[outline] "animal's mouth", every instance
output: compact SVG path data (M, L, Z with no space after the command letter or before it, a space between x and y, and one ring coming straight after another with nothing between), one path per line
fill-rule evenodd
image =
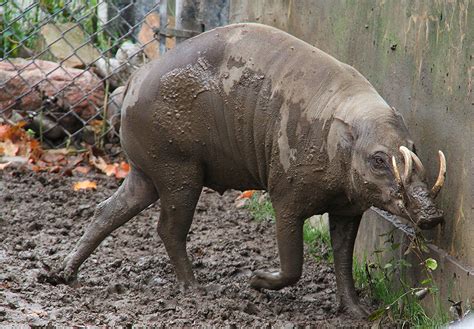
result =
M429 230L434 228L438 225L444 221L444 217L441 213L441 215L433 217L427 218L422 218L417 222L417 226L421 229L425 230Z
M421 229L425 230L433 228L442 222L444 217L443 212L434 205L434 200L444 184L446 173L446 159L442 151L438 151L440 167L437 179L431 190L428 190L423 182L425 177L425 171L420 159L417 155L404 146L401 146L399 149L403 156L405 166L403 174L400 174L395 157L392 155L392 169L397 183L398 189L404 196L405 201L398 205L399 210L406 215L411 222ZM412 166L414 162L420 181L414 181L412 175Z

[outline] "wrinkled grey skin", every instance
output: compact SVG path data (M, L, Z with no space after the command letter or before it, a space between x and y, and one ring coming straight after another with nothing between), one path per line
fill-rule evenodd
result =
M66 257L63 267L57 274L67 283L74 279L79 267L105 237L159 198L162 206L157 229L176 271L178 281L184 286L197 285L186 251L186 238L202 187L207 186L221 193L228 189L263 189L269 192L276 214L276 228L281 269L276 273L256 272L249 283L256 289L279 289L296 283L301 276L303 261L303 245L302 228L305 219L315 214L329 213L340 307L355 316L363 317L367 314L359 305L352 279L352 261L353 247L362 213L372 205L406 217L426 228L436 225L443 217L430 198L426 185L415 172L403 192L395 182L390 160L393 154L403 169L403 160L398 149L402 144L413 150L413 144L401 116L380 97L368 81L355 70L321 51L279 30L258 24L236 24L210 31L187 41L158 61L151 62L134 74L129 83L122 109L122 145L131 163L131 171L117 192L98 206L93 221L73 251Z

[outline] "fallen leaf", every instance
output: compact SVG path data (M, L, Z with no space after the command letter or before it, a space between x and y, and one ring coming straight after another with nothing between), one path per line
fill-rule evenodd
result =
M86 166L79 166L75 167L72 171L74 172L72 173L77 173L85 175L88 174L91 169L90 167Z
M11 162L7 162L5 163L0 163L0 170L4 170L5 168L11 164Z
M92 154L90 157L90 163L103 172L108 176L110 176L115 175L116 171L116 167L112 164L107 164L105 160L101 157L100 156L96 157Z
M0 125L0 141L5 140L6 138L6 136L10 128L10 126L8 125Z
M75 167L84 160L83 154L79 154L79 155L67 157L67 163L68 167L73 168Z
M9 140L13 142L18 142L16 141L28 139L28 135L26 134L25 130L21 129L27 124L23 121L19 121L16 125L11 126L7 125L7 128L2 128L2 134L1 138L4 140Z
M30 169L35 172L40 172L41 170L40 166L36 165L31 165Z
M129 164L123 161L118 165L117 165L115 174L116 178L120 179L124 179L126 177L130 170L130 168Z
M59 173L61 169L61 167L59 166L51 166L53 167L49 167L48 171L51 173Z
M97 187L97 183L93 181L86 180L84 181L76 182L73 187L75 191L81 190L84 189L94 189L94 191Z
M40 142L36 140L33 139L29 141L30 159L34 161L38 160L41 156L43 153Z
M14 144L11 140L7 140L4 142L0 142L0 148L2 149L2 153L0 153L0 155L7 156L15 156L17 155L20 148L20 146L16 144Z
M99 120L95 119L96 120L92 120L89 122L89 126L93 128L92 129L96 135L98 135L102 132L104 123L103 120Z
M236 198L239 199L248 199L252 197L254 195L255 191L256 190L247 190L243 192Z
M44 162L47 162L51 164L59 162L63 160L64 160L65 156L64 154L53 152L50 151L52 150L46 150L41 158Z

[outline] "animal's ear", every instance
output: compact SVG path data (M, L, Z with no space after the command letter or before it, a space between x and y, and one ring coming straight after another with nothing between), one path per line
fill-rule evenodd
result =
M406 127L406 123L402 115L395 107L391 106L391 108L396 118L402 122L405 127Z
M332 159L336 154L338 147L345 149L350 149L353 145L355 138L352 127L342 119L335 117L331 125L328 135L328 142L327 140L329 158Z

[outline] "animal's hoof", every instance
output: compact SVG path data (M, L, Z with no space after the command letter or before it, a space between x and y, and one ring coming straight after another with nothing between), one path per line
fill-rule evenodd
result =
M204 293L206 292L204 288L195 281L193 282L184 282L180 281L179 284L179 289L182 293L197 292Z
M285 282L283 282L280 272L274 272L270 273L261 271L256 271L250 279L250 283L251 287L257 290L263 289L278 290L286 286Z
M52 285L66 284L74 287L78 286L77 278L75 274L74 274L69 271L67 271L63 268L58 268L60 269L47 271L39 274L37 278L39 282L44 283L48 283Z
M365 308L358 304L354 303L341 303L339 306L339 312L347 315L353 318L363 319L367 319L369 315L369 313Z

